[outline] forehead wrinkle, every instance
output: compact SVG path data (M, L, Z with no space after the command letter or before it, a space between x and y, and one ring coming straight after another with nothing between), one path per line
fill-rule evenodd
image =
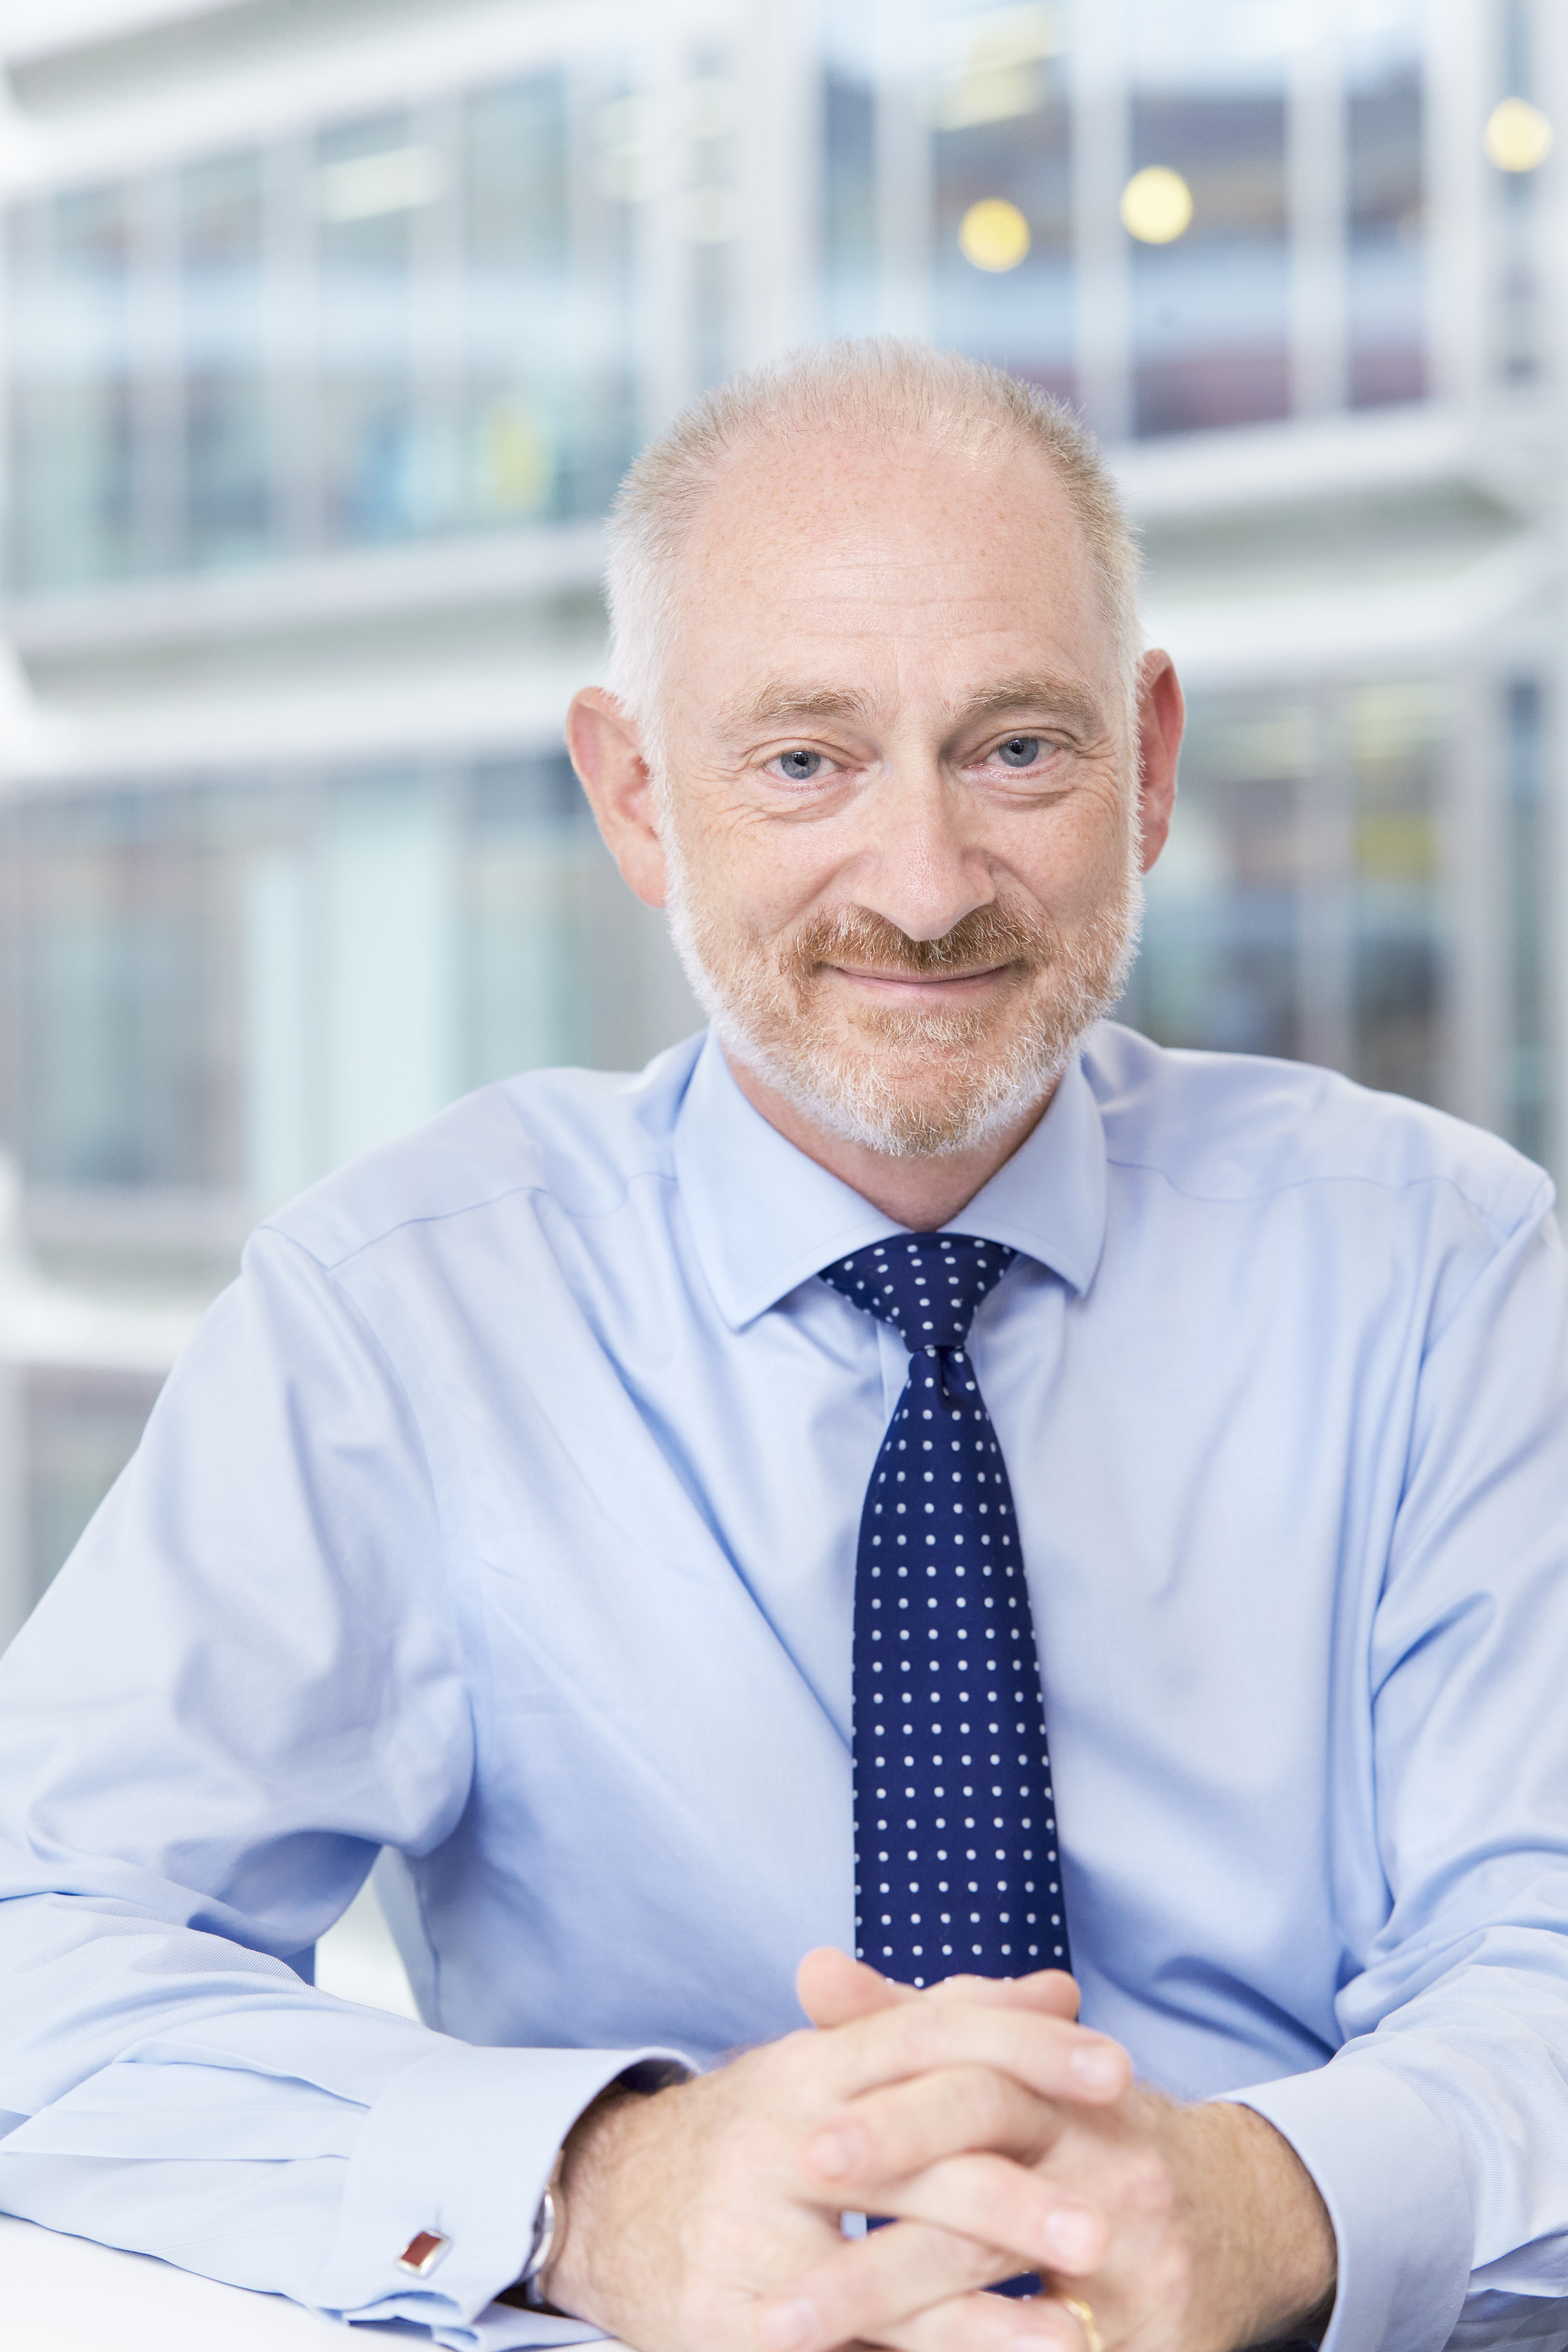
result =
M862 605L875 610L895 602L900 611L911 608L1012 607L1015 601L994 579L968 576L958 567L943 567L925 562L845 564L835 567L816 560L808 597L811 605ZM761 567L737 566L742 590L758 592L773 605L781 600L776 574ZM784 600L793 604L805 601L797 594Z

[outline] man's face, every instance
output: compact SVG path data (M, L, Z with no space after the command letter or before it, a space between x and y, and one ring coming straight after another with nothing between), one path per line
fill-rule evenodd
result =
M683 566L664 705L666 756L662 827L676 938L731 1050L827 1129L892 1154L963 1150L1039 1103L1085 1027L1120 992L1140 908L1135 747L1128 741L1127 695L1080 527L1047 464L1026 447L978 458L911 443L889 450L822 440L763 446L731 462L703 510Z

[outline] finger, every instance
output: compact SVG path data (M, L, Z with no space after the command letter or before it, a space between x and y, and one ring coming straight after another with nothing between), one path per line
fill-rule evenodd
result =
M885 2084L955 2066L982 2065L1010 2075L1040 2096L1079 2105L1110 2105L1124 2095L1131 2080L1130 2060L1118 2043L1055 2016L957 2000L936 2002L918 1999L865 2017L818 2038L815 2052L822 2082L846 2099Z
M1047 2271L1067 2277L1086 2277L1104 2262L1111 2234L1106 2215L1008 2158L979 2151L933 2164L908 2180L876 2189L873 2210L910 2221L939 2225L978 2239L1013 2257L1009 2275L1020 2271Z
M1057 2140L1066 2117L1061 2105L1029 2093L1010 2075L984 2067L961 2067L871 2090L836 2110L812 2130L801 2151L802 2170L809 2188L825 2189L853 2207L872 2184L901 2180L948 2157L970 2150L986 2150L1032 2162Z
M998 2007L1032 2009L1076 2021L1080 2008L1080 1993L1076 1979L1066 1971L1049 1969L1012 1979L959 1976L945 1979L930 1988L924 1997L933 2000L959 1999Z
M1086 2339L1079 2323L1058 2299L1047 2297L1016 2300L983 2294L959 2297L931 2307L888 2331L881 2342L889 2352L1018 2352L1026 2346L1034 2352L1086 2352Z
M1031 2008L1073 2020L1079 2015L1079 1997L1077 1982L1065 1971L1045 1970L1015 1979L991 1979L956 1974L921 1991L887 1978L834 1948L817 1948L805 1956L796 1971L797 1998L814 2024L826 2029L911 2000L968 2000L983 2005Z
M912 1987L905 1987L833 1947L822 1947L807 1952L796 1969L796 1993L802 2008L813 2023L820 2027L834 2026L922 1996Z
M1018 2266L1011 2254L941 2227L900 2221L855 2241L845 2241L821 2263L765 2298L757 2306L757 2333L763 2352L823 2352L858 2336L870 2342L885 2341L889 2330L929 2306L1014 2275Z

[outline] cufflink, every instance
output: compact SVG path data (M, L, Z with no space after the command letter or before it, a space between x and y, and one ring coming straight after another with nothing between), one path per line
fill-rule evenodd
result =
M444 2256L451 2242L445 2234L426 2229L416 2234L396 2260L396 2267L418 2279L427 2276Z

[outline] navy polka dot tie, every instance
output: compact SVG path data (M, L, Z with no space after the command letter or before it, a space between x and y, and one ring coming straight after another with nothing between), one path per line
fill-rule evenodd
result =
M1002 1977L1070 1966L1041 1685L1031 1614L1005 1465L964 1346L976 1308L1010 1266L1016 1252L981 1238L942 1234L905 1236L867 1248L823 1270L822 1277L854 1304L897 1328L912 1352L909 1377L871 1475L858 1542L853 1633L854 1786L858 1955L885 1974L919 1987L961 1972Z

